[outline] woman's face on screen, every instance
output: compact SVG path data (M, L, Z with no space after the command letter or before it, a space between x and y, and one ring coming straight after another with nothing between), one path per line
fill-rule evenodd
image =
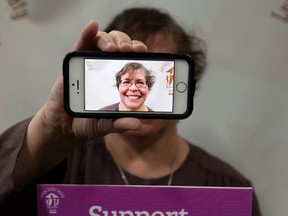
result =
M119 110L124 111L148 111L147 108L144 103L145 103L147 96L149 91L146 82L145 71L144 73L143 69L139 68L139 69L127 71L121 78L121 82L119 86L119 90L120 100Z

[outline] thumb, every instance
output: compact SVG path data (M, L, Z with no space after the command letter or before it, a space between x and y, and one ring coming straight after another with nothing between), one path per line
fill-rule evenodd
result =
M96 20L91 20L82 31L79 37L74 48L74 50L78 51L83 50L88 50L92 48L93 44L93 42L98 32L99 26Z

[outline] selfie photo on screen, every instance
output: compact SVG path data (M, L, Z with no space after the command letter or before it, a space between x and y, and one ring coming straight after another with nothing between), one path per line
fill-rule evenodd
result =
M85 110L100 110L135 111L143 112L147 111L154 112L173 112L173 95L174 61L144 60L146 61L134 60L113 60L93 59L85 59Z

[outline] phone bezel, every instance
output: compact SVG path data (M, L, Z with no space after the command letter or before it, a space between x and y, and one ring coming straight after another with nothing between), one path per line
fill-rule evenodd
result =
M69 115L73 117L94 118L109 118L132 117L140 118L159 119L183 119L188 117L192 114L194 104L193 99L195 91L195 86L196 82L194 76L194 62L192 58L186 54L172 53L110 53L94 51L74 51L66 55L63 61L64 90L64 106L65 110ZM185 82L187 85L187 97L186 102L187 106L186 110L181 113L176 114L171 112L142 112L110 111L77 111L70 109L71 96L70 91L71 84L70 79L70 60L75 57L103 59L132 60L183 60L187 62L188 68L187 80Z

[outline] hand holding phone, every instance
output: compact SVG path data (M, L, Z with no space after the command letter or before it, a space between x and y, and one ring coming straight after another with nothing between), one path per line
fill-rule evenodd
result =
M183 54L153 53L115 53L93 52L73 52L66 55L63 62L64 86L64 104L66 112L70 115L74 117L111 118L127 117L169 119L182 119L187 117L192 113L193 107L193 98L195 89L194 68L193 60L187 55Z

